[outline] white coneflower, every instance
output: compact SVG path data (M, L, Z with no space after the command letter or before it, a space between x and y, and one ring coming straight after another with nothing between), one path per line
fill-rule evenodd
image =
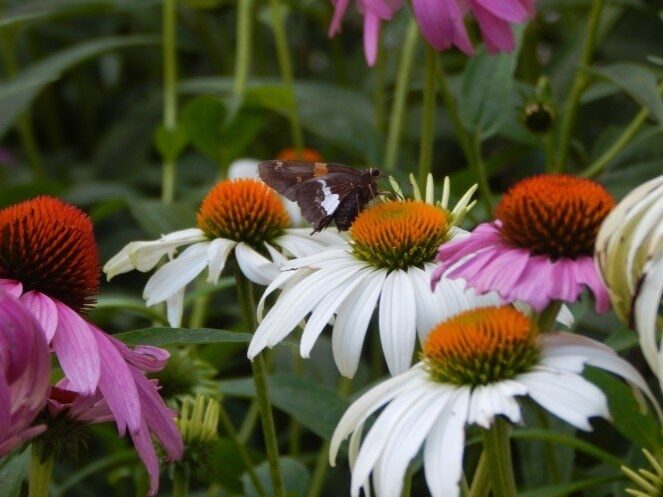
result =
M377 497L398 497L401 493L405 473L410 462L424 444L423 455L426 480L432 497L458 497L462 469L466 426L475 424L489 430L501 416L516 424L523 421L518 397L527 396L550 412L578 429L591 431L590 418L597 416L609 419L607 401L602 391L581 376L585 365L591 365L619 375L644 392L655 402L644 380L636 370L609 348L588 338L568 333L539 333L533 320L511 307L489 307L466 311L436 326L428 335L423 347L422 361L406 372L375 386L352 404L339 423L331 440L330 461L333 466L341 443L351 433L349 458L352 469L351 494L356 497L367 487L372 472L372 487ZM363 428L369 417L383 408L362 442ZM499 463L489 456L492 472L498 471Z
M616 313L621 320L632 325L640 335L640 344L644 355L650 366L663 384L663 358L657 332L662 327L657 323L663 288L663 176L659 176L630 192L607 217L600 228L595 247L595 262L603 277Z
M332 243L337 243L343 240L331 231L311 236L308 229L288 229L290 219L279 197L274 191L258 180L250 179L222 180L207 194L200 207L197 217L197 228L185 229L168 234L155 241L138 241L129 243L103 266L109 280L116 275L135 269L144 272L152 270L166 254L171 259L158 269L146 284L143 295L148 307L165 301L168 308L168 319L171 326L179 326L182 317L185 286L207 268L209 282L215 284L218 280L229 256L233 252L239 268L248 279L258 284L267 285L280 273L279 264L287 260L283 253L297 257L317 252ZM185 245L189 246L175 257L176 250Z
M478 297L471 291L467 292L463 281L443 280L432 293L430 284L437 248L441 243L465 233L455 227L462 219L467 211L474 188L464 195L453 210L448 210L449 184L446 180L442 201L434 202L432 176L428 177L425 196L421 195L414 181L415 198L380 202L368 207L359 214L349 231L350 240L310 256L291 261L281 266L284 271L267 289L259 305L259 313L267 296L278 288L284 288L275 304L260 324L249 347L248 356L252 359L266 347L271 347L281 341L310 313L301 340L301 355L306 358L326 325L335 316L332 339L333 354L341 374L351 378L356 372L367 328L376 306L378 306L380 336L387 365L392 374L402 373L410 366L418 332L421 340L434 324L464 308L499 302L495 295Z

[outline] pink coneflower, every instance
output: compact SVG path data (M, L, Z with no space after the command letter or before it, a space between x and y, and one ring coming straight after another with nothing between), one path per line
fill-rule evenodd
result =
M45 404L49 388L50 364L48 346L41 330L26 308L14 297L0 291L0 458L5 456L20 444L42 432L45 426L30 426Z
M607 291L596 270L592 259L594 243L601 223L616 203L608 192L595 182L567 175L544 174L526 179L518 183L504 195L496 210L496 221L479 225L466 239L443 244L439 250L437 260L440 264L433 275L433 287L444 273L448 278L462 278L480 293L496 290L506 302L524 301L538 311L542 310L552 301L575 302L586 286L594 293L596 312L606 312L610 304Z
M67 380L67 389L86 397L101 396L116 421L121 437L128 430L133 438L149 442L151 436L144 429L150 418L159 415L174 428L174 421L165 407L159 412L154 402L146 405L146 397L158 395L146 387L143 372L160 370L169 354L161 349L143 346L132 350L85 320L82 314L93 302L99 288L100 264L91 219L77 208L52 197L40 197L0 210L0 287L19 298L40 324L47 339L58 358ZM175 460L182 455L182 442L180 437L178 443L167 447L169 456Z
M437 50L445 50L455 46L468 55L474 55L474 50L469 38L464 22L465 15L470 11L478 23L482 37L489 53L505 52L512 51L515 47L515 39L511 30L510 23L522 23L534 16L535 12L533 0L503 0L499 1L487 0L413 0L412 5L418 23L423 34L429 43Z
M412 6L415 17L423 35L432 47L440 51L446 50L454 46L468 55L474 55L474 49L465 25L465 18L470 12L476 20L489 53L505 52L512 51L516 44L511 28L511 23L523 23L535 15L534 0L503 0L499 1L487 0L412 0ZM364 17L364 50L366 60L369 66L374 65L377 57L381 23L391 19L402 6L404 2L400 0L357 0L357 9ZM334 4L334 13L328 35L333 36L341 31L341 22L351 0L331 0Z
M363 16L363 28L364 50L365 58L369 66L373 66L377 60L377 56L381 25L383 21L391 20L395 14L403 5L403 0L356 0L357 9ZM351 0L332 0L334 7L334 12L329 31L330 38L341 31L341 23Z

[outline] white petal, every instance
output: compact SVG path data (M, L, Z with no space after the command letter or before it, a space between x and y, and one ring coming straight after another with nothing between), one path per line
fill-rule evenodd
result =
M207 257L209 272L207 281L213 284L217 283L225 265L228 256L236 244L236 242L222 238L218 238L211 241L208 248Z
M566 304L562 304L562 305L558 314L556 317L556 321L564 326L570 328L574 325L575 319L569 308Z
M184 308L184 298L185 288L183 287L168 298L166 299L167 315L168 321L171 327L180 327Z
M355 274L349 281L337 286L316 306L308 320L302 335L300 345L300 353L303 358L310 358L310 352L318 337L330 320L341 304L346 298L371 272L369 268L364 268Z
M255 283L262 285L269 285L280 273L280 265L273 262L257 252L249 245L243 242L239 242L235 248L235 254L236 260L243 274L250 280Z
M639 335L641 348L648 363L658 377L663 390L663 368L659 361L659 346L657 346L657 327L658 311L663 291L663 256L657 260L649 262L643 270L643 276L639 290L635 299L634 312L635 327Z
M459 483L461 476L465 437L465 426L467 414L469 397L469 388L460 388L453 393L447 404L428 436L424 451L425 477L432 497L459 497Z
M318 238L311 235L308 229L305 235L294 233L290 230L284 235L280 237L275 242L286 251L293 256L299 258L315 254L325 249L328 245L319 240Z
M130 270L134 268L142 272L147 272L154 268L164 255L173 253L176 248L182 245L205 241L206 237L200 229L192 228L174 232L163 236L157 240L151 241L140 241L132 242L127 245L117 254L107 262L103 269L109 279L116 275Z
M425 374L422 370L421 363L419 363L405 373L385 380L369 390L352 403L339 422L335 430L330 443L330 465L335 466L336 456L343 440L351 433L364 423L369 416L389 402L404 389L411 390L414 386L423 384L425 380Z
M272 308L259 325L249 346L248 355L250 360L267 346L271 347L286 337L309 312L336 286L353 276L364 266L353 263L338 264L334 267L314 272L302 280L289 291L283 293Z
M276 290L280 288L284 288L291 283L296 283L311 274L311 270L304 268L300 269L281 272L267 287L260 300L257 307L257 314L258 322L262 322L265 303L268 296Z
M393 375L406 371L410 367L416 340L416 305L413 288L406 272L401 270L395 270L390 273L384 282L379 306L379 324L381 343L389 371Z
M357 369L365 336L385 279L387 274L385 269L381 269L370 274L345 300L338 309L336 320L334 324L332 338L332 348L334 359L341 374L349 378L353 377Z
M374 471L374 482L376 493L383 497L400 497L405 473L410 462L417 454L432 427L438 419L439 414L446 406L448 401L454 390L446 385L430 383L429 392L414 403L410 407L400 418L389 436L384 449Z
M288 261L288 258L285 256L274 247L268 243L264 243L273 262L274 262L280 265L280 264L284 263Z
M259 160L251 158L240 158L233 161L229 166L227 175L229 179L242 178L259 178L258 168Z
M507 417L515 423L520 422L522 417L520 408L515 397L527 394L527 388L521 383L510 380L506 380L495 383L476 387L471 394L467 420L468 424L476 424L484 428L488 429L494 421L495 416L499 415L503 415Z
M323 250L311 255L294 259L283 265L281 269L285 271L305 267L313 269L320 269L328 267L332 267L343 261L357 261L350 252L351 250L347 243L341 246L328 247Z
M434 386L428 380L415 385L411 384L409 389L399 393L377 418L366 437L363 441L352 472L351 495L354 497L358 496L361 485L368 478L379 458L383 456L383 451L398 450L398 447L387 447L387 442L391 433L397 426L400 419L407 413L416 409L419 414L422 410L418 399L427 398Z
M580 376L570 373L536 370L519 376L515 379L527 387L531 398L553 414L579 429L591 432L592 428L589 422L589 418L597 416L609 419L609 414L606 397L600 389Z
M151 306L167 299L184 287L203 271L207 264L207 251L209 242L195 244L189 247L185 250L175 259L165 264L160 268L154 274L148 281L143 293L147 305Z
M645 393L652 403L659 416L663 421L663 415L657 400L642 375L631 364L620 357L609 347L584 336L570 333L547 333L541 339L544 350L544 360L551 357L580 356L585 357L585 363L608 371L621 377Z

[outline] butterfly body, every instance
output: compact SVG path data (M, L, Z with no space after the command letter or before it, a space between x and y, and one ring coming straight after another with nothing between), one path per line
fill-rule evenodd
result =
M264 182L290 200L298 204L304 217L314 226L314 232L323 231L333 220L340 231L347 230L359 213L371 200L379 195L377 181L381 176L380 170L373 168L359 170L338 164L295 161L273 160L261 162L258 166L259 175Z

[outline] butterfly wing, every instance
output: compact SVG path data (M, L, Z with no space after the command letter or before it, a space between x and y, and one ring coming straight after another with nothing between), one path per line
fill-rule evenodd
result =
M260 178L268 185L291 201L297 201L300 186L305 182L314 178L318 178L325 177L331 174L339 173L354 176L359 174L358 170L349 167L336 164L326 163L318 163L299 161L270 160L259 163L258 168Z
M305 219L313 225L315 232L320 231L329 225L339 208L357 189L356 175L350 175L346 173L332 173L322 177L309 179L297 185L295 200L298 204Z

